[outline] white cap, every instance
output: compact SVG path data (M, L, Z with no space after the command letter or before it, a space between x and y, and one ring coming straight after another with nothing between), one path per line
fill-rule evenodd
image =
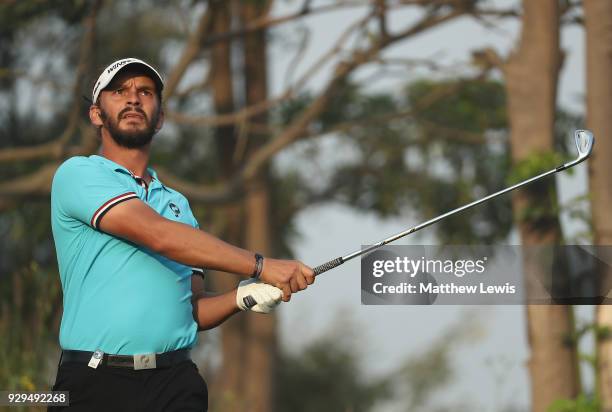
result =
M121 70L129 65L136 64L144 66L152 75L153 79L160 89L160 94L164 85L163 80L159 73L149 64L139 59L133 58L124 58L126 59L121 59L114 62L104 69L104 70L100 75L94 86L92 94L92 102L94 103L97 101L100 91L104 89Z

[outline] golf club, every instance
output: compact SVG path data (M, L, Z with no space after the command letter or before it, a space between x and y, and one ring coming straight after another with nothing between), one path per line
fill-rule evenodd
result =
M590 156L594 142L594 137L591 131L585 130L575 130L575 141L578 152L578 157L574 160L564 164L556 168L533 177L480 199L450 211L392 236L366 248L357 250L344 256L336 258L314 268L314 274L317 276L344 263L349 260L372 251L433 224L441 220L460 212L485 202L498 196L511 191L548 176L572 167L582 162ZM250 295L245 298L245 304L250 307L257 303Z

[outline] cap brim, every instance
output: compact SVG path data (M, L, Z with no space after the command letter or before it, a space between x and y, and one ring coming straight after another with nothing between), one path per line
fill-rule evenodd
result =
M96 103L101 91L105 89L117 75L128 67L140 66L144 73L148 74L157 85L160 96L164 86L163 80L159 73L150 65L140 59L130 58L125 59L122 59L115 62L106 67L99 77L94 87L92 94L92 102Z

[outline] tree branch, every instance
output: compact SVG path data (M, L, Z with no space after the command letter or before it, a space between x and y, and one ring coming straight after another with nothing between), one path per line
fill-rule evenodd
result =
M85 32L83 39L80 45L79 58L76 69L75 80L72 89L72 105L66 127L59 137L49 142L43 144L27 147L11 148L0 150L0 162L9 162L48 158L56 159L63 156L65 147L77 128L80 120L80 107L81 101L80 86L91 65L91 53L94 49L95 39L95 29L96 17L102 2L101 0L96 0L93 4L90 12L84 20Z
M276 97L241 109L233 113L211 116L197 116L184 114L172 111L168 111L166 115L168 119L182 124L213 127L225 126L237 124L244 122L253 117L263 114L281 103L294 97L297 92L305 85L309 78L313 77L325 64L339 53L342 49L342 45L348 41L352 32L366 23L375 13L371 12L364 17L351 24L340 36L334 45L313 64L309 67L301 78L294 84L288 87L283 93Z
M322 93L276 138L253 153L241 173L230 182L224 184L210 186L196 185L174 176L165 170L157 171L163 179L171 185L197 201L209 203L222 203L232 200L241 195L242 189L274 155L297 139L309 136L307 132L308 125L326 108L330 98L336 90L339 85L353 70L377 57L381 49L407 37L418 34L425 30L457 17L465 13L464 9L458 9L443 16L429 15L410 28L386 38L380 38L365 51L354 51L352 57L348 60L340 63L336 66L334 75ZM228 124L244 120L258 110L260 105L256 105L236 113L224 116L217 116L216 120L208 119L208 125ZM262 108L270 105L271 100L261 104ZM175 119L181 116L175 113L171 116ZM200 117L197 124L202 124L204 119Z
M196 29L189 38L181 56L168 77L167 83L165 87L165 98L166 100L173 96L180 81L183 77L188 67L195 59L201 50L206 34L210 32L212 18L209 10L206 10L200 19Z
M380 36L384 38L388 36L387 21L387 17L386 10L387 8L386 4L386 0L376 0L376 12L378 20L378 24Z
M346 79L355 69L377 58L384 48L398 41L422 32L466 13L466 8L456 7L444 14L440 12L430 13L414 25L398 33L374 39L368 48L360 50L354 50L347 59L339 62L336 66L332 77L321 94L316 98L274 139L254 152L240 173L233 179L222 184L205 186L184 181L163 169L158 170L163 181L186 194L195 201L205 203L223 203L233 200L242 195L245 186L274 155L295 141L310 136L307 132L310 125L328 106L331 98ZM51 178L59 163L55 162L49 164L32 174L10 182L0 183L0 196L25 196L33 194L48 195ZM291 97L291 88L285 95L247 108L233 114L217 117L214 121L198 119L198 124L217 125L229 124L238 121L243 122L250 117L268 110L272 105ZM344 39L348 39L348 31L332 50L337 52ZM262 23L254 25L247 30L257 30L266 26ZM73 153L84 150L84 144L69 150ZM181 121L190 121L189 117L182 118L178 113L173 116ZM178 69L175 75L174 92L180 76ZM330 9L338 7L339 3L333 6L319 7L319 11L324 8ZM425 3L421 1L415 1L410 4ZM185 62L191 54L186 53ZM312 13L313 9L307 8L307 12ZM372 17L371 12L364 21ZM204 25L201 19L199 28ZM35 155L40 157L40 152ZM304 80L304 76L298 83Z
M257 31L286 23L301 18L331 11L354 7L361 7L368 6L370 2L364 1L339 1L335 3L318 7L310 7L310 2L305 2L305 4L299 11L280 17L274 17L266 16L255 20L248 25L239 29L209 36L203 43L201 47L208 47L219 41L223 41L246 35Z
M251 180L268 161L271 157L290 144L304 135L309 124L326 108L331 96L339 85L353 70L377 56L382 49L404 38L418 34L425 30L453 19L465 13L467 9L457 8L445 15L428 15L412 26L403 31L385 38L380 38L366 50L362 51L356 50L350 59L339 63L336 67L334 76L322 93L276 138L257 150L248 161L241 174L242 178L246 181Z
M235 200L241 197L243 193L243 188L242 183L238 178L231 181L213 185L204 185L200 183L195 183L187 181L173 174L164 168L157 167L156 170L162 181L168 185L182 193L193 201L209 204L224 204Z
M479 68L485 73L495 68L505 72L506 68L506 61L492 48L484 48L486 49L477 50L472 53L472 63Z
M9 197L48 196L50 190L52 178L60 162L55 161L46 164L36 171L28 175L9 181L0 183L0 196L5 197Z

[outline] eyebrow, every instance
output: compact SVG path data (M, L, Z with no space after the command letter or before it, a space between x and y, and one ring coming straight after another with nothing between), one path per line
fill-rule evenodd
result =
M109 85L107 89L114 90L124 89L131 86L124 84L113 85ZM143 85L136 88L140 91L143 90L154 92L156 90L154 86L147 85Z
M115 91L120 89L124 89L128 87L132 84L131 79L127 79L121 83L117 82L116 84L111 83L104 89L111 91ZM147 81L145 84L141 84L137 86L137 91L147 91L157 95L162 96L157 89L157 84L149 84Z

